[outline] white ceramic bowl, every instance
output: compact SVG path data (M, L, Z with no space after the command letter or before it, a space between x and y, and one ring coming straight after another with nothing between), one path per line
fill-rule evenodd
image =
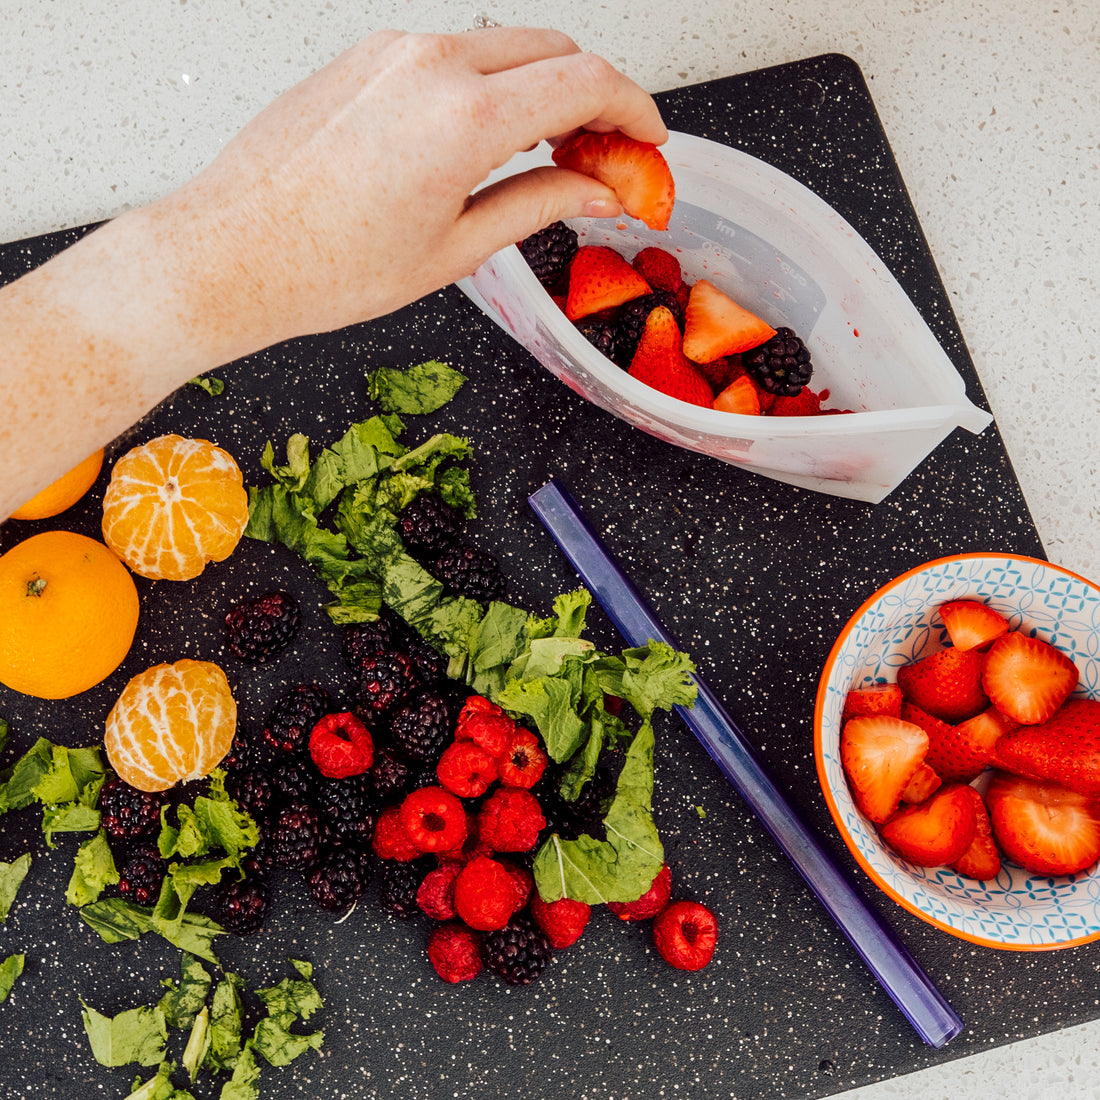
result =
M1100 938L1100 872L1095 868L1074 876L1045 878L1006 862L995 882L979 883L945 868L921 868L900 858L881 841L873 825L855 805L842 768L839 749L842 705L849 689L872 683L895 681L897 667L945 644L946 635L935 609L952 599L969 598L983 601L1004 615L1014 629L1023 629L1057 646L1075 661L1082 677L1076 694L1100 699L1100 586L1048 562L1009 554L967 554L939 559L905 573L873 594L855 613L833 646L822 674L815 707L815 754L822 791L842 838L871 879L900 905L937 927L979 945L1020 950L1041 950L1072 946Z

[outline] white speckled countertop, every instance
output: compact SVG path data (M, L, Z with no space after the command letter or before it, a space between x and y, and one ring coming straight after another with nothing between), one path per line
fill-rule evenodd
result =
M500 22L556 25L657 91L827 52L849 54L865 75L1050 559L1088 577L1100 578L1100 366L1096 303L1100 298L1100 10L1094 0L912 0L877 6L862 0L778 0L764 5L706 0L583 4L527 0L467 10L438 0L257 0L231 5L213 0L38 0L0 0L0 240L9 241L100 219L160 195L188 178L265 102L374 28L458 30L483 13ZM1100 1095L1100 1021L843 1094L863 1100Z

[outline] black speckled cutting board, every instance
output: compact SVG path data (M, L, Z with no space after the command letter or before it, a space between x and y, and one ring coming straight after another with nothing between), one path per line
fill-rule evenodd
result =
M672 970L655 957L645 926L626 925L599 911L585 936L529 988L511 989L488 977L458 988L441 984L423 957L426 925L391 918L365 903L342 923L315 910L301 881L283 880L268 928L256 938L217 941L224 963L256 986L285 977L287 956L313 960L326 1004L324 1053L263 1074L262 1097L488 1098L606 1100L662 1095L756 1098L821 1096L1095 1017L1100 944L1043 955L979 949L930 927L875 892L838 839L818 789L812 753L812 709L818 674L839 627L868 594L901 571L949 552L989 550L1044 554L995 426L978 437L957 430L880 506L802 491L658 442L578 399L451 288L381 321L280 346L223 371L223 397L184 386L111 450L169 431L206 436L229 448L255 483L263 444L302 430L320 444L371 411L364 376L371 368L443 357L471 378L456 400L434 418L410 418L407 440L444 427L472 437L474 479L484 508L474 538L501 553L512 600L541 613L576 580L524 503L551 475L563 479L756 745L781 786L862 886L961 1015L966 1030L942 1052L925 1048L688 732L670 717L659 727L657 813L679 894L703 900L717 912L722 934L711 967L692 976ZM930 324L980 405L984 396L861 74L844 56L824 56L661 94L668 125L744 149L786 170L835 206L877 249ZM318 609L325 594L303 563L280 549L245 541L230 561L185 584L139 582L143 611L135 646L123 669L77 700L44 704L0 689L0 714L11 722L14 750L43 735L74 746L96 740L106 711L129 676L154 662L194 655L223 663L237 693L243 723L255 727L284 683L315 679L339 694L349 686L336 632ZM107 947L62 903L77 837L46 850L31 810L3 818L0 860L31 849L36 861L0 937L0 956L25 951L27 970L1 1012L0 1093L12 1098L126 1095L134 1073L97 1066L80 1028L80 997L108 1014L159 998L161 979L178 974L178 954L157 940ZM306 609L303 631L278 663L258 671L235 660L223 646L220 621L233 600L275 587L297 592ZM77 238L77 230L0 247L0 275L11 280ZM62 522L94 535L105 472L95 492ZM0 527L0 550L51 523ZM601 614L592 613L596 641L619 648Z

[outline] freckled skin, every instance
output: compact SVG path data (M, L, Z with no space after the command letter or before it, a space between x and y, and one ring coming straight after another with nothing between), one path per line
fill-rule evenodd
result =
M571 171L543 168L472 195L487 175L515 152L579 128L620 129L643 141L663 142L668 134L650 97L626 77L555 31L497 28L448 36L379 31L280 97L251 121L193 181L157 202L118 217L39 269L0 290L0 473L0 519L123 430L189 378L283 340L379 317L470 273L494 251L561 217L619 215L620 207L606 186Z

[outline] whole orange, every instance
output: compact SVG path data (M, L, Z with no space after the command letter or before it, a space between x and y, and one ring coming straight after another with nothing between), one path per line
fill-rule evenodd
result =
M237 708L224 672L213 662L185 659L153 666L131 678L106 719L104 743L108 761L119 776L130 785L144 791L159 791L209 774L229 750L235 732Z
M199 575L208 563L224 560L237 546L248 520L248 501L240 468L229 453L209 441L172 435L160 436L131 450L116 462L103 501L102 529L105 541L136 574L153 579L187 580Z
M138 595L132 577L116 556L100 542L74 532L50 531L27 538L0 557L0 681L11 689L47 700L66 698L88 689L106 678L120 665L132 645L139 614Z
M93 485L102 466L105 451L101 448L42 490L22 506L11 513L11 519L32 520L51 517L60 513L79 501Z

